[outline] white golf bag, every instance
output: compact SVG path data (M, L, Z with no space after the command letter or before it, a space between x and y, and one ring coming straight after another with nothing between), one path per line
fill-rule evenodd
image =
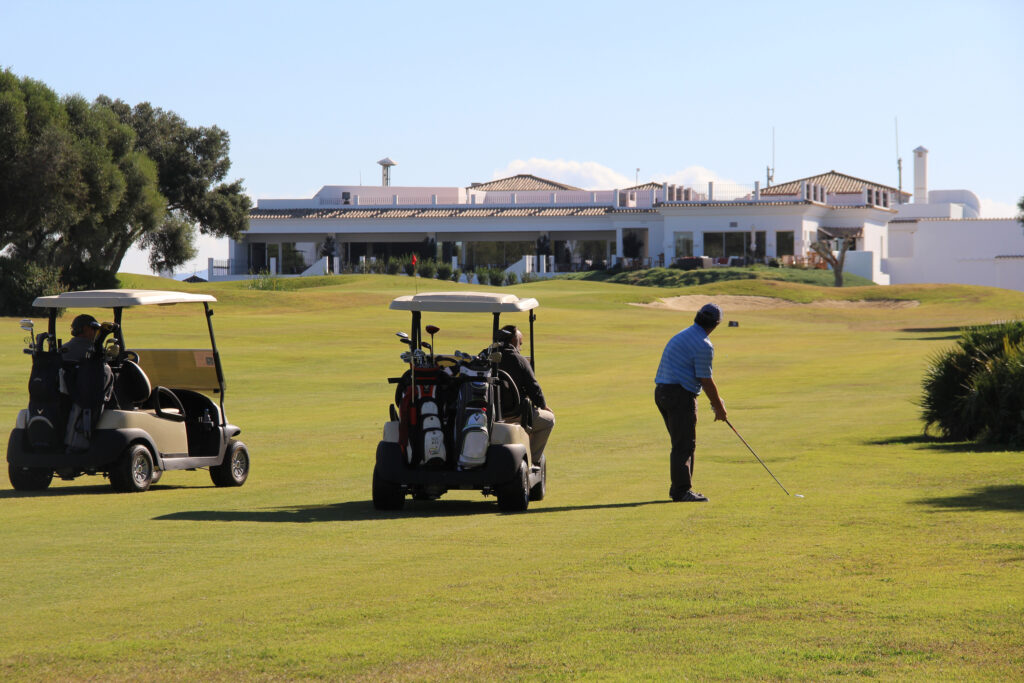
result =
M423 463L428 466L443 466L446 461L446 452L442 422L436 401L429 399L423 401L420 408L421 427L423 438Z
M481 466L486 462L486 454L489 443L489 431L490 385L488 381L491 375L490 367L477 367L461 366L459 375L465 380L459 388L456 413L458 422L456 435L459 446L458 466L463 469L468 469Z

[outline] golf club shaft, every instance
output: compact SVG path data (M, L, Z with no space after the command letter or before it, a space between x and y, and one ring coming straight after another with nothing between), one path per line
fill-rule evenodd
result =
M791 495L789 492L774 475L767 466L728 420L727 418L725 422L760 463L787 495Z

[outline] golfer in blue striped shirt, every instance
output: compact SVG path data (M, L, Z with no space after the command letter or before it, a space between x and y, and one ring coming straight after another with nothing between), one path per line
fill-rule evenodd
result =
M723 312L716 304L708 303L699 310L695 317L693 325L681 331L671 338L664 349L656 375L655 401L663 418L671 439L670 468L671 484L669 494L672 501L687 502L706 502L708 498L692 490L692 481L696 440L697 397L703 389L708 397L715 414L715 420L727 420L727 412L712 377L713 346L708 337L721 321Z

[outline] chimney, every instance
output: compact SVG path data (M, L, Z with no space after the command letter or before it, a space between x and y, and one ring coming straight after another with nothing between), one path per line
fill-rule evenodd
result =
M377 163L382 166L382 186L386 187L390 185L390 168L398 164L386 156L384 159L378 161Z
M921 145L913 151L914 155L914 193L913 200L915 204L928 204L927 176L927 160L928 150Z

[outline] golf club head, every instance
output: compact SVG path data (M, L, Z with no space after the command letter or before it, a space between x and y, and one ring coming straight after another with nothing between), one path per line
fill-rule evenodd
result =
M400 331L395 333L398 338L405 340L409 339L409 337L407 333Z
M432 347L430 343L423 341L421 343L421 348L426 348L424 349L432 350Z
M433 335L439 332L440 330L441 329L434 325L426 325L425 329L427 333Z
M20 321L20 328L25 331L31 334L34 329L34 324L32 320L28 319L24 319Z

